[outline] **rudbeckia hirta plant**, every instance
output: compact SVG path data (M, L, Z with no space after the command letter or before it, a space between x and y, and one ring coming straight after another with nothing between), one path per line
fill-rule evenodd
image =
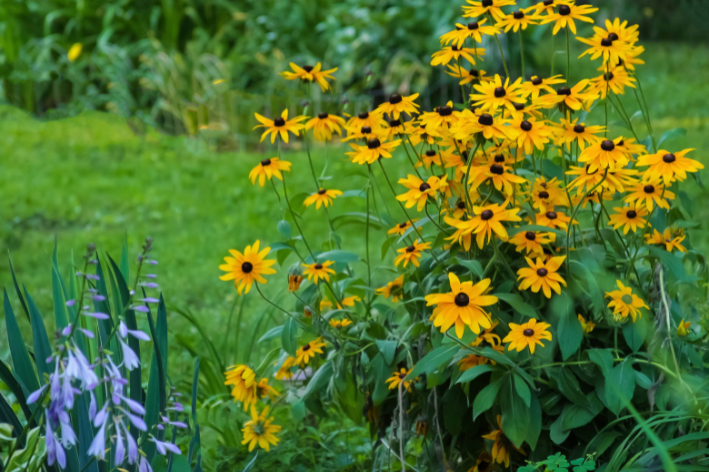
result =
M255 113L256 118L261 124L254 127L254 129L261 128L266 128L261 137L261 142L271 133L271 143L275 142L277 136L287 144L289 141L289 132L294 134L295 136L299 136L299 132L305 127L300 122L308 118L305 116L298 116L288 121L289 114L288 109L285 109L280 116L272 120L264 117L257 113Z
M629 315L634 323L640 317L642 308L648 309L649 308L641 298L634 294L631 287L625 285L619 280L616 281L618 289L610 292L606 292L605 296L611 299L607 306L613 310L613 315L617 321L626 321Z
M285 71L280 73L286 80L297 80L299 79L306 82L311 82L315 81L320 87L323 92L330 90L330 85L327 79L334 80L336 79L331 75L339 69L335 68L327 70L322 70L322 64L319 62L314 66L307 65L299 66L292 62L290 64L292 71Z
M508 343L508 350L515 350L519 352L529 347L529 353L534 354L536 345L544 346L542 340L552 341L552 336L548 329L552 326L544 322L539 322L535 319L531 319L527 323L521 324L510 323L510 333L503 339L502 343Z
M551 298L552 294L552 290L558 294L561 294L561 285L567 286L566 281L558 272L567 256L553 257L547 261L538 256L535 261L528 257L525 258L529 267L519 269L518 273L518 280L522 280L519 286L520 291L530 289L536 294L541 289L547 298Z
M226 274L220 276L220 279L225 281L234 280L234 284L239 294L246 293L248 294L254 281L265 285L268 281L262 276L277 273L272 267L277 261L265 259L271 250L269 246L260 251L260 241L257 241L252 245L247 246L243 253L233 249L229 251L233 257L224 257L226 264L219 266L220 270L227 272Z

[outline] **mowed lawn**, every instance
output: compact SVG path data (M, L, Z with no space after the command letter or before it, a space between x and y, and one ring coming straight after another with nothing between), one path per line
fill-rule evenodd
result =
M247 177L250 170L262 159L275 156L275 146L266 146L267 153L217 152L211 140L164 136L151 129L144 135L135 133L123 118L99 112L86 112L79 116L54 122L40 122L16 109L0 105L0 250L0 282L12 293L12 282L6 255L10 252L20 281L35 297L49 325L52 325L50 260L56 237L60 266L67 277L72 259L78 264L88 242L96 243L99 249L119 258L126 234L133 261L145 236L153 237L159 280L168 304L191 310L228 361L235 361L237 344L239 360L258 357L256 338L282 319L252 291L245 300L240 328L235 321L240 302L231 283L219 281L219 265L229 249L241 249L259 239L266 244L282 240L276 226L286 213L271 187L252 186ZM648 43L640 76L658 137L667 130L683 126L688 134L667 140L661 147L674 151L690 147L698 149L690 156L707 164L709 113L709 56L703 46ZM312 152L319 173L327 161L329 174L336 177L325 186L345 191L361 189L366 185L365 168L350 164L343 154L350 146L334 146L327 151L320 146ZM690 180L683 187L695 202L693 218L701 225L691 234L691 245L709 249L707 193ZM293 162L293 171L287 177L290 197L315 190L304 151L285 148L283 158ZM173 313L169 320L173 357L188 359L191 355L178 344L183 341L199 352L203 348L194 328ZM307 240L317 246L329 237L325 212L311 208L303 213ZM289 266L298 260L292 255L264 289L274 299L289 304L286 275ZM336 230L343 239L343 247L364 257L364 226L349 225ZM351 197L336 199L331 216L364 211L365 199ZM381 247L387 231L377 230L371 244L372 263L391 268L392 250L381 264ZM404 220L378 167L373 167L394 220ZM408 164L402 152L385 163L393 180L405 176ZM374 271L375 284L390 280L392 274L382 269ZM623 101L631 116L638 108L631 93ZM647 135L641 116L632 121L641 139ZM0 336L0 357L7 358L6 336ZM591 76L592 67L572 72L573 77ZM171 365L189 371L191 361ZM354 265L360 276L367 272L363 263ZM612 126L613 133L629 135L628 131ZM377 192L378 210L387 212ZM709 183L709 171L702 171L703 180ZM280 180L277 187L282 196Z

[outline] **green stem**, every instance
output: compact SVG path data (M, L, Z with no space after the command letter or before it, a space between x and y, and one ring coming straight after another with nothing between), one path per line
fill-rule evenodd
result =
M296 226L307 249L313 260L315 260L315 256L307 242L304 234L298 222L296 214L291 207L287 192L287 188L285 178L285 173L282 173L283 179L284 196L290 212Z
M497 34L495 34L495 38L500 52L501 58L506 75L509 80L510 77L509 70L507 65L503 51Z
M522 30L520 27L519 34L520 51L521 55L521 65L522 77L524 81L526 76L525 69L525 64L524 51Z
M566 79L568 84L570 84L570 32L568 24L567 23L566 29L566 33L567 53L567 75Z

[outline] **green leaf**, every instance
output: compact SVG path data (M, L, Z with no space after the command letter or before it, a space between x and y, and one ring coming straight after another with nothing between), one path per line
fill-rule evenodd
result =
M285 220L280 220L277 224L277 229L281 235L283 235L289 241L292 237L292 230L291 226L289 222Z
M561 391L567 399L580 406L588 408L590 406L586 397L581 390L577 379L572 370L564 366L557 370L553 374L557 381L559 387Z
M463 383L472 381L480 375L493 370L493 367L489 364L481 364L463 372L455 383Z
M89 417L87 395L85 392L83 395L77 395L75 404L76 416L78 427L76 432L78 437L78 446L77 451L80 470L88 472L99 472L98 464L94 459L88 455L88 450L94 438L93 429ZM134 434L134 438L137 439Z
M257 342L259 343L280 337L282 336L283 328L284 330L284 325L280 325L273 328L272 328L263 335Z
M318 369L310 380L301 398L304 400L314 393L319 392L325 387L332 377L334 370L332 361L328 360Z
M499 391L502 383L499 378L482 389L475 398L473 405L473 421L475 421L480 414L483 413L492 407Z
M611 371L613 367L614 359L614 355L610 349L590 349L585 352L587 352L591 361L600 367L602 372L605 377L609 376Z
M296 352L297 348L297 332L298 326L294 318L288 317L285 322L283 326L281 339L283 348L289 355L294 356Z
M539 401L536 396L532 396L529 411L529 426L525 440L534 452L542 429L542 410Z
M596 278L590 270L583 264L581 262L572 260L570 263L574 273L581 278L585 279L585 288L587 288L590 294L594 313L599 313L605 308L604 297L598 285Z
M323 262L329 260L336 262L346 263L351 262L355 262L359 260L359 256L353 253L337 249L336 250L328 251L320 254L316 257L319 262Z
M597 452L597 456L600 457L613 443L621 434L620 432L616 431L609 430L602 433L594 438L596 442L593 451Z
M642 346L645 340L647 333L647 323L645 322L645 318L640 317L635 322L629 321L623 327L623 335L629 347L636 353Z
M456 260L459 265L465 267L477 276L477 277L482 278L484 274L482 266L480 262L476 260L468 260L462 259L459 256Z
M590 406L588 409L575 404L566 404L562 413L562 428L565 430L571 430L586 425L601 412L604 408L595 391L590 393L586 397Z
M21 433L23 429L22 425L16 415L12 408L2 394L0 394L0 423L6 423L12 425L12 433L14 437L18 437Z
M514 373L512 376L514 380L514 385L516 392L522 400L523 400L527 407L531 407L531 393L529 388L524 379L520 376Z
M648 246L649 252L654 256L660 259L663 265L668 268L675 278L680 281L689 283L694 282L697 278L694 276L687 275L684 266L680 260L672 254L661 248L656 246Z
M516 383L513 376L507 376L507 381L502 391L500 404L502 415L502 428L506 437L519 449L526 438L530 420L529 408L516 389ZM522 382L525 387L527 386Z
M660 138L657 143L658 148L665 140L670 139L685 137L687 134L687 129L679 127L675 128L669 130L662 134Z
M623 398L627 401L632 400L635 387L635 372L632 366L632 361L625 360L614 368L606 379L605 386L605 392L608 408L618 416L624 405Z
M197 418L197 408L198 394L199 374L200 358L198 357L195 362L195 367L193 379L191 401L191 411L192 425L194 432L192 439L190 441L188 455L188 463L192 463L194 456L196 452L196 463L193 472L201 472L201 441L200 430Z
M566 440L570 433L570 430L563 430L562 425L563 415L559 415L559 416L552 424L550 428L550 438L556 445L562 444Z
M468 409L467 398L462 389L453 387L448 390L442 398L443 408L443 417L446 430L451 434L455 436L459 434L462 430L463 420L464 416L463 413Z
M0 378L10 389L15 396L24 414L27 421L29 421L31 417L31 412L26 402L26 397L21 385L12 373L8 366L0 359ZM31 425L35 425L34 419Z
M396 353L396 349L398 345L398 341L390 340L375 340L376 343L383 357L386 364L390 366L393 362Z
M17 374L17 378L23 388L26 396L40 388L33 364L28 352L12 308L7 291L4 289L4 308L6 329L13 367ZM44 383L44 378L41 382Z
M144 447L142 448L151 462L156 450L153 441L147 441L147 436L158 422L160 415L165 412L166 405L167 331L166 311L163 297L161 293L157 316L157 324L153 320L152 313L148 311L147 316L154 347L145 405L146 412L144 420L149 430L143 434ZM157 430L155 434L160 439L164 438L164 431Z
M42 317L34 301L26 289L24 291L30 316L33 335L33 344L35 361L40 378L43 378L46 373L47 377L53 370L53 363L49 359L52 355L52 351Z
M516 293L497 293L492 294L508 304L517 312L527 317L532 318L538 319L539 317L535 309L531 306L524 302L520 295Z
M457 344L452 346L441 346L429 352L416 364L411 373L407 375L406 380L411 380L423 373L427 374L437 369L442 365L451 361L456 354L461 349Z
M647 390L648 389L652 387L652 382L648 376L643 373L639 371L635 371L636 380L636 384L642 388Z
M52 290L53 304L55 316L55 322L57 329L65 328L69 323L68 314L66 304L65 290L63 284L61 276L59 273L57 261L57 250L56 239L54 249L52 260Z
M127 237L127 233L126 233L123 244L121 252L120 265L120 271L122 276L124 280L129 280L130 276L129 250L128 245Z
M557 328L558 335L557 338L564 362L575 353L581 345L583 338L583 328L573 310L573 303L566 292L563 292L561 296L554 297L550 306L552 311L558 313L559 317L559 322Z

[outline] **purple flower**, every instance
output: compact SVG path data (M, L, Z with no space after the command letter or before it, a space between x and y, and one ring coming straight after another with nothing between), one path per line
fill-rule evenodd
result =
M121 339L119 339L123 354L124 366L130 371L140 366L140 362L139 359L133 350Z
M88 455L97 457L101 459L105 459L105 433L106 423L104 422L101 426L93 440L87 452Z
M131 464L135 464L138 458L138 447L136 441L130 433L125 425L122 425L124 429L124 432L126 436L128 447L128 462Z
M128 417L131 423L138 429L142 431L147 431L147 426L145 422L138 416L132 414L125 410L122 410Z
M148 297L137 300L146 303L151 303L156 304L154 303L159 303L159 299L152 297Z
M97 405L96 399L94 394L92 390L90 393L89 418L92 422L93 421L96 415Z
M128 329L124 322L121 320L119 327L119 333L121 337L125 339L127 336L129 334L136 338L140 340L146 341L150 341L150 337L145 333L141 331L137 330L132 330Z
M68 416L65 411L66 421L60 421L62 439L61 441L64 447L68 448L71 445L76 445L77 438L71 425Z
M106 297L104 296L99 294L92 297L93 301L97 302L101 302L106 300Z
M73 307L76 302L76 300L69 300L65 302L65 305L68 307Z
M63 336L67 336L71 333L72 327L71 323L70 325L69 323L67 326L62 329L62 334Z
M107 417L108 413L107 411L108 403L105 403L102 409L95 415L94 420L94 426L97 427L102 426L105 424Z
M90 280L99 281L100 279L101 278L97 275L93 274L85 274L85 277Z
M65 452L61 444L55 436L51 428L49 420L46 424L46 433L45 441L46 439L47 461L48 465L52 465L57 461L62 469L66 467L66 457Z
M158 265L158 261L156 260L148 260L147 263L151 265Z
M110 318L110 316L104 313L98 312L90 312L82 311L82 315L94 318L100 320L105 320Z
M158 277L157 276L156 274L146 274L145 277L150 279L154 279Z
M47 388L48 384L45 384L37 390L31 393L28 397L26 403L28 404L32 404L36 402L40 397L45 389Z
M151 282L147 282L149 283L145 283L139 284L143 286L144 286L148 288L158 288L159 285L157 283Z
M152 472L152 469L150 465L145 456L141 456L139 467L139 472Z
M116 424L116 435L115 458L115 464L120 466L123 462L125 457L125 446L123 442L120 425Z
M149 312L149 308L145 306L141 305L136 305L131 308L134 310L143 313L147 313Z
M91 339L95 338L94 337L94 335L92 331L86 329L80 328L76 328L80 331L87 337Z
M145 414L145 410L143 406L138 402L126 397L122 396L121 395L121 399L124 401L131 411L135 413L140 415L144 415Z
M174 453L174 454L181 455L180 449L175 445L171 443L167 442L159 441L153 437L149 439L155 443L158 451L161 455L166 455L168 450Z

